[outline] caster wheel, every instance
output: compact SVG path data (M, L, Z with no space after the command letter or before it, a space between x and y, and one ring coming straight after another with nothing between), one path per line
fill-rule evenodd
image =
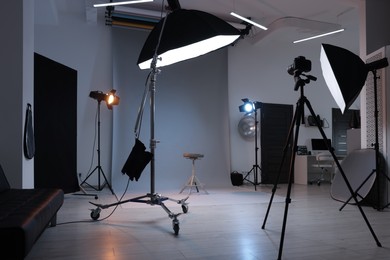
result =
M174 234L177 236L179 233L179 228L180 230L179 225L179 223L174 223L173 226Z
M90 215L93 220L95 220L99 219L100 215L100 213L98 211L94 210L92 210Z
M188 206L187 205L183 205L181 206L182 208L183 213L187 213L188 211Z
M97 196L94 197L96 201L98 198L98 196Z

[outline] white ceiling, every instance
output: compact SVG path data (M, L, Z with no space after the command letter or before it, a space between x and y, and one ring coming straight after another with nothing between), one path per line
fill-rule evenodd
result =
M289 27L294 34L295 39L307 37L341 28L358 32L358 9L360 5L365 0L179 0L182 9L194 9L204 11L215 15L227 21L239 24L242 21L230 15L230 12L235 12L245 17L249 17L254 21L266 26L270 30L264 31L256 27L252 27L250 37L254 43L258 42L275 31L280 29ZM163 6L167 5L167 1L163 0L154 0L153 2L141 4L123 6L122 8L132 8L161 11ZM86 0L86 6L96 3L110 2L107 0Z
M227 20L240 22L228 14L233 11L246 17L250 17L255 21L268 26L277 19L290 16L315 20L332 23L337 22L337 17L343 13L359 6L360 0L180 0L181 7L184 9L194 9L208 12ZM161 10L162 3L168 1L160 0L154 0L154 2L135 5L138 8L152 9L157 11ZM97 0L93 2L109 2L104 0Z
M259 23L269 28L269 30L264 31L256 27L252 28L249 38L255 43L260 41L277 30L288 28L288 30L281 30L283 34L289 34L293 39L298 39L333 30L341 27L351 31L358 33L359 25L359 13L358 8L366 0L180 0L181 7L184 9L194 9L204 11L215 15L227 21L239 24L241 21L229 14L233 11L245 17L249 17L254 21ZM95 22L99 19L104 19L105 8L94 8L92 4L109 2L109 0L86 0L82 1L78 0L35 0L36 16L36 23L42 23L51 22L59 16L57 12L70 12L75 13L75 10L85 16L87 22ZM119 8L134 8L148 10L161 11L163 6L167 5L167 0L154 0L153 2L140 4L122 6Z

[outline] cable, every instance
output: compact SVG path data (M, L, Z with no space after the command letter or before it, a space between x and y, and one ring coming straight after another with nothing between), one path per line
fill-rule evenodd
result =
M58 226L59 225L73 224L78 223L93 223L98 221L102 221L107 219L112 216L114 212L115 212L123 198L127 192L129 186L130 180L130 178L128 178L128 181L125 190L119 200L118 203L109 215L101 219L95 220L86 220L72 221L60 223L55 224Z

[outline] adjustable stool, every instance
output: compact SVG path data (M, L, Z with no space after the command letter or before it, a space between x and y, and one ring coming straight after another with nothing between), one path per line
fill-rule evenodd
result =
M209 193L205 190L203 185L196 176L195 171L195 160L205 157L204 156L203 154L196 154L188 153L184 153L183 156L184 158L191 159L192 161L192 174L189 179L186 185L184 185L184 186L180 192L181 193L183 192L186 187L190 187L189 193L191 193L192 189L192 187L195 187L198 193L200 188L207 194Z

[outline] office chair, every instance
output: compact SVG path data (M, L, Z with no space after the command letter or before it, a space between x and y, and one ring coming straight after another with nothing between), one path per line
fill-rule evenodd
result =
M325 174L329 174L329 179L331 182L333 178L334 168L334 160L332 156L329 152L321 152L316 155L316 163L311 166L317 168L318 168L322 171L321 172L319 177L313 180L309 181L309 184L317 183L318 186L320 186L322 182L326 181L325 176Z

